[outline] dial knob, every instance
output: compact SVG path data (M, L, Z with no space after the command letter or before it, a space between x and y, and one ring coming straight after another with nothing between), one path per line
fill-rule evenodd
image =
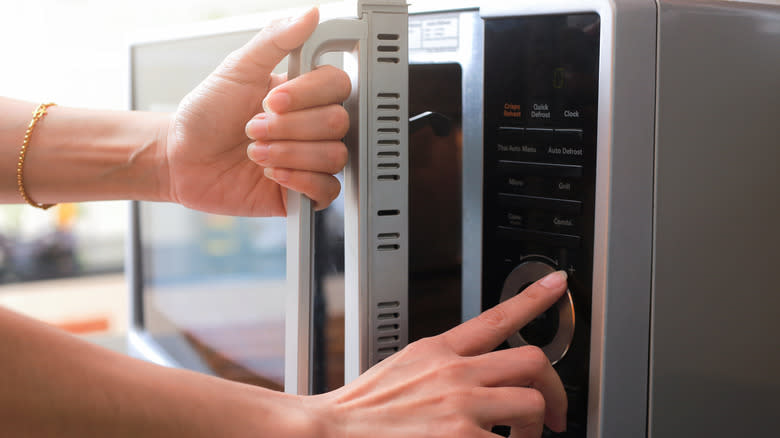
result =
M519 331L511 335L507 340L510 346L536 345L542 349L553 364L561 360L567 352L573 339L575 324L575 316L572 296L570 290L567 289L566 293L549 309ZM550 264L540 261L526 261L515 267L506 279L503 286L500 301L502 302L511 298L522 292L529 285L555 270Z

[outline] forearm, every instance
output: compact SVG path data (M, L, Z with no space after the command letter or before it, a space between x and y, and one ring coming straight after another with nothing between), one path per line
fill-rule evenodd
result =
M98 111L55 106L48 109L48 113L34 128L24 166L24 184L29 196L38 203L48 203L119 199L163 200L168 192L163 182L166 174L164 148L160 147L165 140L170 116L163 114L123 111ZM20 147L36 104L4 98L0 98L0 203L23 203L17 189L16 170Z
M183 370L169 369L127 357L98 347L0 307L0 420L4 436L45 437L64 437L103 436L110 437L243 437L280 436L299 437L316 435L310 415L304 410L301 398Z

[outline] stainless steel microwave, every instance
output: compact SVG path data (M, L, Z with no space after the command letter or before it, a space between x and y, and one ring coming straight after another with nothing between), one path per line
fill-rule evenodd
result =
M780 241L780 73L780 7L772 4L681 0L550 0L503 2L423 2L411 6L408 23L409 113L414 119L408 128L407 291L398 302L385 303L383 329L364 348L388 355L408 342L442 331L515 294L533 279L554 268L570 271L570 293L553 308L509 339L503 347L533 342L545 349L565 383L570 403L568 432L559 437L696 437L773 436L780 427L780 317L780 287L776 281ZM285 362L284 324L291 316L285 305L286 230L283 219L232 218L196 213L168 204L133 203L128 264L131 293L131 350L146 359L278 389L300 368ZM255 18L199 26L169 35L154 35L130 45L131 107L148 110L169 109L233 49L257 31ZM344 197L314 218L312 295L304 392L323 392L345 383ZM352 14L348 7L324 8L326 18ZM342 59L333 55L323 61L341 65Z

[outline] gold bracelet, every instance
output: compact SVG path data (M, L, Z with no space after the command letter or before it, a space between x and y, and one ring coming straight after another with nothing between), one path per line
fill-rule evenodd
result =
M55 105L55 103L45 103L38 106L33 112L33 117L26 131L19 155L17 167L17 184L19 192L22 198L31 206L45 210L57 204L40 204L33 201L28 195L25 189L23 181L23 170L25 158L29 145L31 135L36 125L47 113L48 108Z

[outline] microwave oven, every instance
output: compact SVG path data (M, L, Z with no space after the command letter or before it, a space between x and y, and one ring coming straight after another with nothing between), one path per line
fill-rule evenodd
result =
M408 292L396 303L386 303L384 330L362 348L387 355L409 342L441 332L520 292L525 285L552 269L566 269L571 276L567 297L504 343L504 347L530 343L543 347L561 376L570 401L568 432L544 436L589 437L720 437L768 435L780 429L780 319L775 316L780 300L776 276L780 231L775 225L780 214L780 37L780 7L771 4L682 0L550 0L505 2L422 2L410 6L408 24L409 114L413 119L408 128ZM128 261L131 301L130 351L143 358L281 390L298 367L285 361L284 323L294 317L285 306L286 230L283 219L237 218L200 214L170 204L132 203ZM259 21L255 17L201 25L137 40L130 48L131 99L134 110L169 110L231 51L253 36ZM319 393L344 384L346 326L344 238L345 198L314 216L311 316L308 325L304 392ZM355 15L348 7L324 6L324 18ZM342 56L329 53L322 61L343 66Z

